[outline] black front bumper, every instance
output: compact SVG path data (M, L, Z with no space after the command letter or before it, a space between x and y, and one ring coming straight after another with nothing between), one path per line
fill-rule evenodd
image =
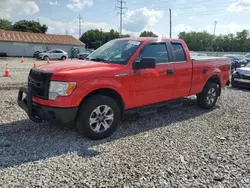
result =
M18 104L28 115L30 119L34 122L39 123L45 120L49 121L56 124L65 125L73 125L75 122L75 120L78 108L77 107L71 108L63 108L44 106L39 104L32 101L32 95L30 91L26 88L21 88L19 89L18 100ZM26 96L23 100L23 93L25 92Z
M243 82L235 80L235 77L233 77L231 81L231 84L237 87L242 88L250 88L250 83ZM237 76L236 78L238 78Z

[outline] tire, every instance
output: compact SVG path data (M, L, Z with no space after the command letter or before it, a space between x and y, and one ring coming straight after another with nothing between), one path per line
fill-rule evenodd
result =
M236 84L233 82L231 82L231 86L234 88L237 88Z
M61 60L65 61L63 60L66 60L66 58L67 57L63 56L62 55Z
M43 59L47 61L51 59L47 56L43 56L45 57Z
M233 88L237 88L237 84L234 84L236 83L232 80L234 79L231 79L231 85Z
M215 82L208 82L205 86L202 92L203 93L198 94L197 97L197 102L200 107L200 108L205 109L210 109L214 107L217 101L219 94L219 88Z
M121 114L120 109L118 105L115 100L109 97L101 95L94 95L82 103L79 108L76 119L76 126L79 131L85 136L90 139L94 140L98 140L103 139L111 135L116 129L121 120ZM104 116L97 116L97 112L102 112L102 114L105 108L107 110L106 117L109 116L109 117L110 118L105 120ZM92 124L90 120L92 118ZM104 123L106 127L106 129L105 130ZM111 120L112 118L113 116L113 121ZM98 121L100 122L102 123L98 123ZM96 129L96 131L93 130Z

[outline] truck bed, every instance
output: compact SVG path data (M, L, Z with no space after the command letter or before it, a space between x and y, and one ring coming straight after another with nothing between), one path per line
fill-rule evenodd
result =
M226 57L220 57L206 56L191 56L191 59L194 61L209 61L213 60L211 61L224 60L228 60L228 58Z
M193 64L193 72L192 83L191 92L190 94L200 93L203 89L204 85L207 81L207 79L213 76L217 75L221 81L221 86L223 87L227 84L230 70L231 66L230 60L226 57L191 57Z

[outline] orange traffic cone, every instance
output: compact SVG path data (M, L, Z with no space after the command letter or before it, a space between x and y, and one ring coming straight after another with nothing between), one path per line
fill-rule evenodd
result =
M21 63L24 63L24 58L22 56Z
M35 68L37 67L35 61L33 64L34 69Z
M8 64L6 64L5 72L4 76L6 77L10 77L10 73L8 68Z

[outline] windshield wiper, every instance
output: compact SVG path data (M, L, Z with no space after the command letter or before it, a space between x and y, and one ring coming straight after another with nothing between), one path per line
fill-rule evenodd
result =
M109 63L111 63L109 60L100 58L93 58L91 59L87 58L87 60L99 62L101 61Z

